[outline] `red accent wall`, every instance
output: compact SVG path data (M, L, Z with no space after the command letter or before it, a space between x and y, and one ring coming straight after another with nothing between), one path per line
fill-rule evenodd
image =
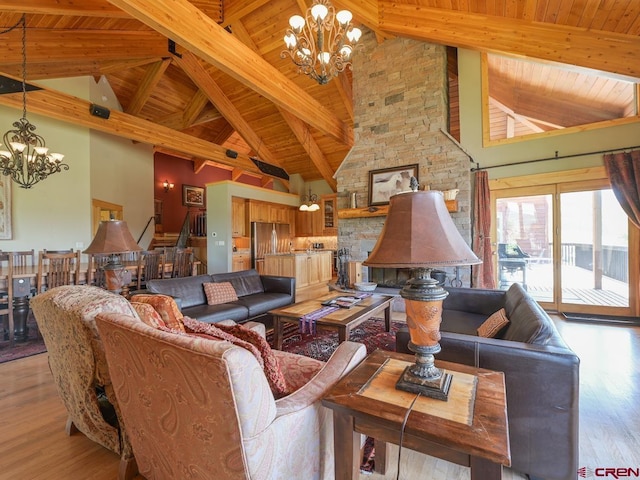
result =
M179 233L186 214L190 208L194 215L202 210L198 208L187 207L182 204L182 188L183 184L200 187L204 187L208 183L226 180L231 180L231 171L206 165L198 174L194 173L194 162L161 153L154 153L154 198L163 201L163 233ZM261 179L247 175L242 175L237 181L241 183L257 186L261 185ZM163 184L165 180L174 184L174 188L168 192L164 191Z

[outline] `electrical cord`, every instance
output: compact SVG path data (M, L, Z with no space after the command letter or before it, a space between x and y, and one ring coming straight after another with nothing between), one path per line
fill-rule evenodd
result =
M396 480L399 480L400 476L400 465L402 449L403 440L406 424L408 420L409 415L412 410L415 403L420 396L420 391L417 395L413 400L406 412L401 428L399 444L398 458L397 465L398 465L397 472Z

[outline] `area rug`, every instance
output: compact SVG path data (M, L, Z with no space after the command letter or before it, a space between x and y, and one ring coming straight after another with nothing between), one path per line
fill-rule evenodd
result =
M302 334L294 323L294 328L285 329L282 350L321 360L326 362L338 346L338 333L333 331L320 331L316 334ZM368 354L378 348L390 351L395 351L395 332L406 323L402 322L392 321L391 332L384 332L384 318L371 318L353 329L350 334L349 340L362 343L366 346Z
M297 324L287 324L284 329L282 350L321 360L326 362L338 346L338 332L321 331L316 334L301 334ZM386 333L384 318L371 318L351 331L349 340L362 343L366 346L368 354L378 348L389 351L395 351L395 333L406 323L394 321L391 322L391 331ZM361 474L371 475L375 467L375 451L372 437L366 437L360 468Z
M28 332L28 337L26 341L19 342L15 342L12 348L8 340L4 340L0 341L0 363L2 363L18 359L46 352L46 348L41 335L39 334L36 322L32 312L30 312L27 320ZM4 335L0 334L0 339L2 339Z

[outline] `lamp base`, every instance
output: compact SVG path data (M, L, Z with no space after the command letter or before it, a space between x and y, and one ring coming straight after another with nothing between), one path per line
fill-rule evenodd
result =
M421 377L416 375L411 371L412 365L406 368L396 384L396 389L406 391L413 393L419 393L423 396L440 400L447 401L452 378L451 374L443 372L439 378L433 379Z

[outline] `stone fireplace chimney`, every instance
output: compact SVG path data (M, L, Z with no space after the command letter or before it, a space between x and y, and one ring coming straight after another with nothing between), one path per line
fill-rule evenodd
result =
M389 39L378 45L374 33L365 29L360 47L354 56L353 75L355 138L354 146L339 169L337 177L339 208L349 208L351 194L356 193L358 207L368 206L369 171L419 163L419 182L421 187L436 190L458 189L458 210L451 215L463 238L470 244L471 235L470 202L470 164L468 156L442 131L448 131L448 92L446 47L403 38ZM364 261L375 245L386 217L364 217L339 220L338 247L350 249L350 261ZM457 269L444 269L447 273L446 286L470 285L470 268ZM368 277L367 267L363 267L363 276Z

